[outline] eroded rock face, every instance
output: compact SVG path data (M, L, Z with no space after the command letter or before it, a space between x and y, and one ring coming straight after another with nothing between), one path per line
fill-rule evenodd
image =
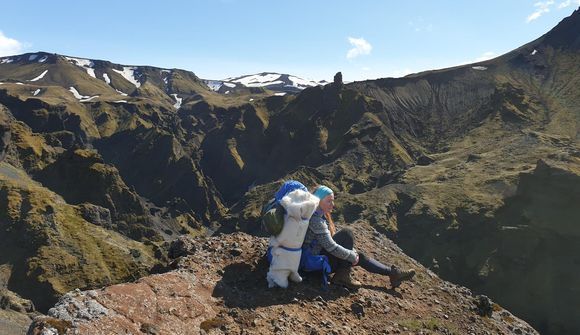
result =
M179 142L177 136L165 132L160 129L147 129L139 128L135 130L119 133L96 143L106 162L116 167L123 178L136 192L149 199L158 206L175 207L179 213L192 213L198 221L209 222L224 212L225 209L210 179L206 177L198 162L188 155L185 149Z
M580 272L578 243L573 243L580 235L580 228L577 223L580 216L580 161L573 150L572 154L562 153L538 160L535 166L528 165L526 171L511 177L515 181L510 194L492 211L477 203L462 202L464 206L453 218L437 212L434 195L427 198L416 191L413 197L396 205L394 216L399 218L399 243L408 253L428 266L446 279L464 284L475 291L484 293L527 320L533 320L540 330L549 334L574 333L580 326L574 310L567 307L580 302L579 283L574 274ZM496 181L509 178L496 175L485 184L507 187ZM464 184L468 194L474 197L478 195L477 190ZM454 199L450 193L441 197L445 199ZM482 155L481 159L489 164L489 157ZM533 297L533 303L523 297ZM465 164L477 164L473 161ZM547 309L540 306L552 306Z
M116 168L105 163L96 151L79 149L66 151L53 163L49 165L36 176L44 185L61 195L71 204L89 203L108 208L114 218L123 214L144 215L145 210L139 201L137 194L129 189L120 176Z
M85 220L89 222L103 227L110 228L112 223L110 210L106 208L96 205L89 203L84 203L79 205L79 210L80 214Z

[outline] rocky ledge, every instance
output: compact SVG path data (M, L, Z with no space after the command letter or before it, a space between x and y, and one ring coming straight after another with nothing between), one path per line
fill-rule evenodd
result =
M359 249L367 251L378 259L404 267L413 267L418 270L414 281L391 290L387 277L366 273L357 267L355 274L364 285L356 291L332 285L325 289L321 286L321 277L316 274L307 274L303 283L293 284L287 289L268 289L265 277L268 265L263 256L267 245L267 239L240 233L194 238L183 236L173 244L170 254L176 257L167 272L145 277L133 283L119 284L96 290L68 292L49 312L47 316L37 317L30 327L28 334L240 334L517 334L538 334L533 328L484 296L475 296L469 289L446 282L407 256L391 241L363 222L357 222L349 227L355 230Z

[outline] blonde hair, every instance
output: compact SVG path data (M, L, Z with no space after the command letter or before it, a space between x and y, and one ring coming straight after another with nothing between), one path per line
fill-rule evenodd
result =
M326 220L328 224L328 226L331 236L334 236L336 232L336 227L333 221L330 213L326 213L323 215ZM316 187L312 188L311 194L312 193L322 185L317 185Z
M329 229L331 236L334 236L336 232L336 228L334 223L331 217L330 213L327 213L324 215L328 223Z

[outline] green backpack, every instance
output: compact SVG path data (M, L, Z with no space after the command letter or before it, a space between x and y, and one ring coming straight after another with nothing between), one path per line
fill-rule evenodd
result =
M282 231L284 224L284 216L286 212L285 208L276 202L275 198L273 198L262 208L262 226L263 230L269 234L274 236L278 235Z

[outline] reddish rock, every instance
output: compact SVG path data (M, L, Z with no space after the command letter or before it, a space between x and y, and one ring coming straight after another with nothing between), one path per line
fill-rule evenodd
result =
M70 327L64 330L66 334L123 334L127 333L136 334L146 333L157 334L185 334L198 333L202 322L215 316L216 312L212 307L215 303L214 299L206 288L200 286L194 274L184 271L174 271L168 273L146 277L134 283L121 284L108 287L101 290L77 291L65 295L54 308L49 311L50 318L41 318L32 326L29 334L42 334L42 329L56 328L51 326L55 319L69 322Z

